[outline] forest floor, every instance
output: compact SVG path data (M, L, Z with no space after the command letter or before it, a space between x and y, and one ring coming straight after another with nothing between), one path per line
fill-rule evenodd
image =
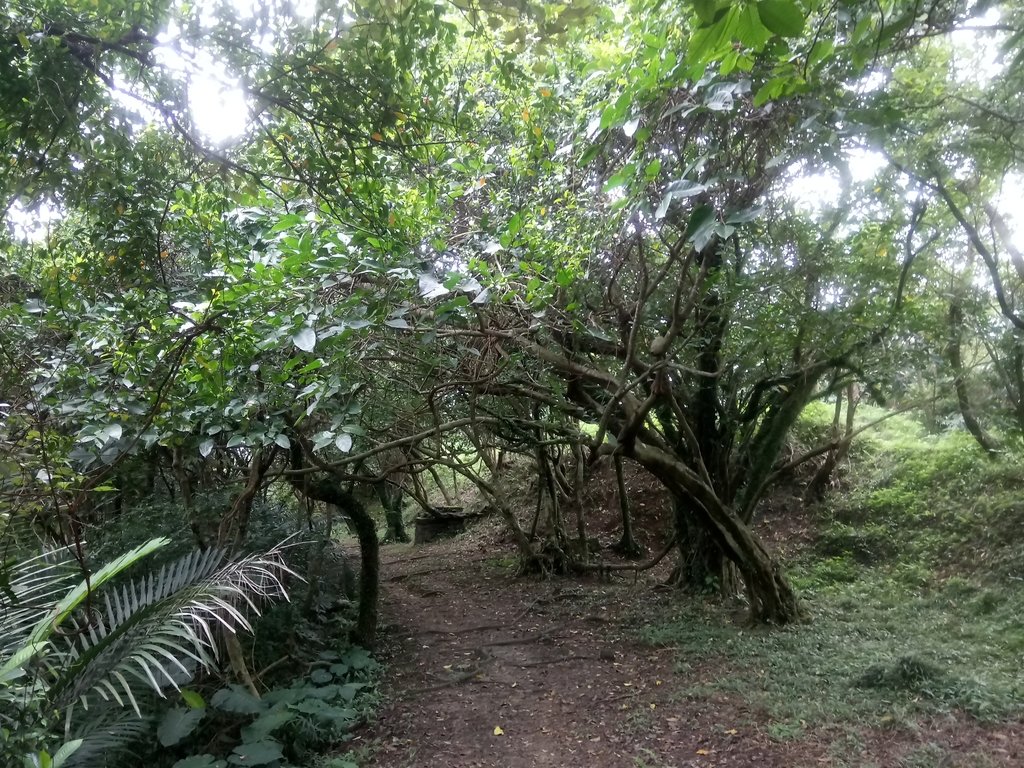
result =
M649 580L620 579L615 582L516 578L505 563L490 556L469 537L409 550L393 546L386 554L382 613L386 618L384 658L388 670L383 699L391 703L383 710L373 736L379 741L374 764L382 766L447 766L521 768L568 766L690 766L794 765L806 746L774 744L763 730L749 729L750 713L727 702L694 702L680 697L674 650L644 645L636 635L637 607L669 601L669 594L653 591Z
M773 728L769 716L736 694L693 695L704 684L737 673L724 662L680 663L678 649L646 644L637 629L681 597L657 588L657 573L608 581L516 578L508 561L493 557L493 540L473 534L426 546L392 545L384 550L381 655L386 667L382 708L376 724L356 738L370 764L392 768L419 766L518 768L617 766L644 768L735 766L1024 766L1024 729L1018 725L985 728L964 715L926 718L911 728L859 729L856 734L856 758L851 760L849 729L827 728L788 739Z
M740 607L663 588L672 558L641 574L618 570L610 578L516 577L514 549L498 519L486 519L458 538L422 545L390 545L383 548L379 658L384 665L379 716L350 742L348 754L359 766L483 768L710 768L730 766L869 768L1024 768L1024 691L1021 687L1024 589L1004 576L987 580L976 565L983 558L1016 566L1018 556L993 540L994 532L1019 529L1016 507L994 503L992 515L965 516L946 476L975 478L995 500L1000 475L951 444L947 452L914 443L934 472L906 472L915 493L926 499L932 523L922 526L897 504L883 537L864 523L855 529L840 521L872 501L858 497L824 510L809 510L784 488L763 502L759 534L792 575L813 621L788 630L750 630ZM639 540L648 552L660 552L672 529L663 489L641 473L626 474ZM600 540L603 560L616 561L606 548L618 539L619 517L614 474L606 467L587 484L588 531ZM527 470L516 481L523 525L530 524L532 491ZM965 542L963 553L943 560L946 539ZM892 480L884 477L872 493L892 495ZM858 556L891 550L889 557L864 564ZM952 458L965 456L967 468L951 474ZM1009 487L1017 488L1017 469L1006 469ZM874 525L890 519L874 506Z

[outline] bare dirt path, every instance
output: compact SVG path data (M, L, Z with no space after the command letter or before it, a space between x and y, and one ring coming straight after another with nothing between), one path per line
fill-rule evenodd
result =
M679 692L687 682L679 675L673 650L647 647L637 639L638 610L669 598L653 589L653 582L620 578L611 584L598 581L518 579L486 553L494 550L463 538L422 547L395 546L384 549L381 653L387 666L383 709L376 725L360 739L375 744L374 766L432 766L524 768L610 766L787 766L820 764L821 751L812 744L780 745L753 723L757 716L725 702L691 700Z

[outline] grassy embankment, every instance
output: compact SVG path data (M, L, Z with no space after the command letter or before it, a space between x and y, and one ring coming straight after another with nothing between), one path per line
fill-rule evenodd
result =
M865 728L912 727L922 719L949 714L985 722L1019 717L1024 710L1024 542L1024 462L1014 456L987 459L967 434L956 432L931 437L909 416L896 416L857 438L842 489L811 512L815 540L785 565L813 619L809 624L775 631L755 631L728 623L722 614L726 609L691 603L644 628L648 642L679 647L679 665L707 665L719 670L715 678L688 688L683 695L695 697L726 693L742 699L769 719L769 731L777 740L830 732L840 742L855 742ZM815 406L804 415L802 429L810 432L827 428L829 409ZM862 407L861 419L877 418L880 410Z

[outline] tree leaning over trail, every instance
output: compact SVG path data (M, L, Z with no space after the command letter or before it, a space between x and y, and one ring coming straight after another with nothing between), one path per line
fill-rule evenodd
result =
M635 461L666 485L674 501L679 583L734 591L742 578L755 620L786 624L802 614L793 591L752 528L758 504L778 473L781 449L803 405L861 380L872 393L899 352L907 295L918 289L917 260L929 257L938 202L979 252L997 289L1009 281L976 223L998 221L952 180L978 147L938 146L947 165L932 168L913 152L917 134L899 136L900 162L914 180L889 194L849 180L850 152L875 138L901 100L922 99L911 76L891 100L870 84L897 63L910 68L919 52L985 8L971 2L830 3L763 0L737 4L637 2L624 20L607 7L539 8L513 23L490 10L453 14L433 2L358 7L354 21L321 7L309 19L282 6L265 16L199 18L193 6L30 3L3 10L4 40L15 66L0 95L14 117L5 123L4 203L53 201L66 214L45 242L4 246L17 280L0 318L13 393L1 431L4 492L53 534L77 540L99 489L131 461L167 473L191 516L196 489L243 488L212 525L220 542L244 543L248 506L301 444L304 472L335 479L383 480L354 470L356 451L376 451L406 432L410 473L441 466L473 474L462 453L505 447L543 459L537 448L585 449L577 474L604 453ZM195 136L180 79L154 54L159 28L174 18L182 51L198 46L224 63L255 103L245 137L231 150L215 151ZM845 189L832 209L807 217L790 202L793 182L814 169L834 170ZM484 495L500 508L527 560L537 555L495 477L477 477ZM922 134L942 134L942 111L915 103ZM1013 164L990 135L983 171L1000 174ZM112 97L124 77L149 106L133 112ZM1022 325L1010 291L996 290L1007 323ZM76 87L65 94L44 87L58 74ZM925 190L931 207L908 205L909 193ZM577 503L577 538L586 550L585 519ZM983 103L1012 90L1009 74ZM49 126L37 96L54 99ZM194 519L198 543L215 536Z
M896 208L869 226L845 200L823 221L803 222L785 197L792 173L810 163L844 169L852 138L842 124L844 110L860 107L854 84L925 39L959 25L972 9L935 3L925 17L912 2L887 8L813 6L808 15L797 3L779 2L711 10L699 4L660 14L640 13L626 23L628 46L601 38L601 29L620 37L623 29L609 22L563 59L537 64L538 77L492 85L491 131L499 131L509 150L465 151L453 168L482 177L451 204L447 238L488 292L461 331L447 331L450 340L475 336L495 359L486 376L464 381L460 392L488 414L501 411L491 398L521 397L596 423L590 457L611 451L633 459L661 480L675 500L681 581L701 589L713 583L731 592L738 571L756 620L784 624L802 616L793 591L751 527L758 502L771 484L789 430L808 401L842 390L869 372L900 316L920 246L917 220ZM575 79L572 61L586 61L596 52L605 76ZM880 263L893 239L908 244Z

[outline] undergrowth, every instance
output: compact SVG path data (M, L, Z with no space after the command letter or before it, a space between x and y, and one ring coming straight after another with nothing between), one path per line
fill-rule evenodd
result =
M260 697L239 684L228 684L227 664L220 672L191 679L185 692L150 702L146 726L153 730L150 748L140 747L135 756L153 768L224 768L235 765L259 765L271 768L311 768L321 762L334 768L353 768L359 763L347 757L327 757L348 745L354 729L372 719L379 702L379 667L367 650L350 644L348 637L354 617L355 565L338 542L345 532L340 522L330 532L322 522L306 523L304 511L286 494L271 494L253 505L246 544L254 551L266 550L288 539L285 558L292 575L285 579L290 599L259 606L261 615L253 617L254 634L238 638ZM173 540L168 549L178 556L193 549L194 539L183 509L170 500L150 501L132 507L114 521L96 527L89 543L90 560L101 564L120 551L157 532ZM193 513L192 523L207 534L229 501L225 495L209 494Z
M1024 646L1024 551L1017 538L1024 525L1024 501L1019 497L1024 466L1016 456L986 457L965 433L928 434L909 416L897 416L866 433L855 443L842 490L814 511L817 540L785 566L812 617L811 623L783 629L754 630L729 624L724 608L688 604L642 630L647 642L678 648L680 664L692 668L702 681L684 692L692 698L728 692L742 699L770 720L769 732L777 738L796 738L822 727L841 728L907 726L925 716L959 711L985 723L1019 716L1024 710L1024 684L1020 672ZM819 408L806 415L796 434L807 441L827 429L828 408ZM862 408L860 418L866 422L882 414L878 409Z

